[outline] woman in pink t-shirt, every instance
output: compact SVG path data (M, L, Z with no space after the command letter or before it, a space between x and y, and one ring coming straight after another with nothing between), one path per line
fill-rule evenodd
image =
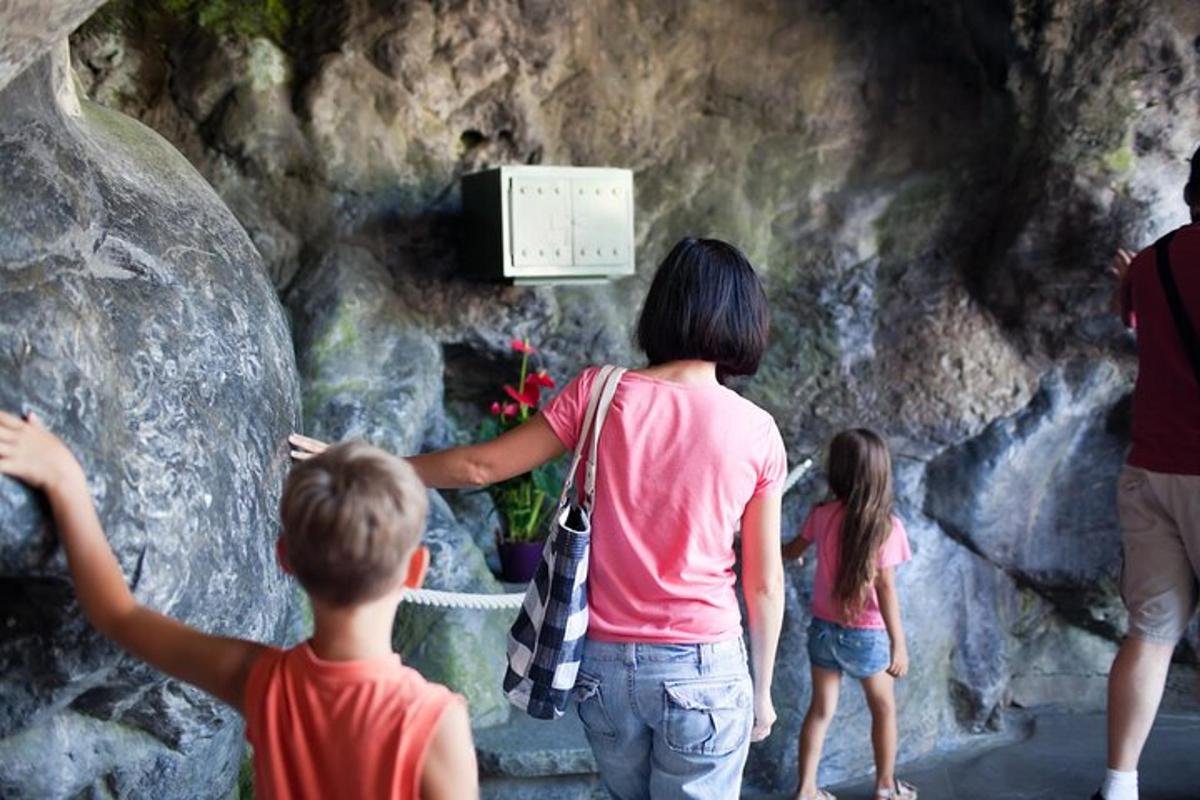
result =
M894 772L898 737L893 681L908 672L908 657L893 569L912 557L903 523L893 513L892 465L886 443L878 434L864 428L840 432L829 445L827 476L833 500L812 509L798 537L784 548L784 558L799 559L811 544L817 547L818 559L813 590L813 619L807 635L812 677L812 699L801 730L799 750L800 783L796 800L833 800L833 796L816 786L817 770L825 735L835 713L843 671L861 682L872 717L872 742L876 760L876 800L915 800L917 793L911 785L896 780Z
M750 741L766 738L776 718L770 691L783 610L780 507L787 460L783 442L771 416L724 385L727 377L755 374L767 343L768 311L765 294L752 266L738 249L717 239L680 240L658 268L640 316L636 337L649 365L623 375L601 434L589 577L589 631L576 689L577 706L606 788L620 800L737 797ZM426 484L435 488L479 487L522 474L575 448L596 369L586 369L531 421L489 442L415 457L410 460ZM748 668L735 585L735 533L739 527L753 679Z

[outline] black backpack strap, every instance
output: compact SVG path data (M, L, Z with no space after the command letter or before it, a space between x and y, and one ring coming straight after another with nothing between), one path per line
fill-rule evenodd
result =
M1155 243L1155 250L1157 270L1160 282L1163 288L1168 305L1186 354L1191 364L1198 385L1200 385L1200 346L1191 320L1188 316L1179 293L1171 268L1168 248L1176 232L1170 232Z

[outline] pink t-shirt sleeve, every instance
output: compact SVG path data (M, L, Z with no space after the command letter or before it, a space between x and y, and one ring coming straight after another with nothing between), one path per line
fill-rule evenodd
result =
M786 450L780 432L775 424L771 421L764 448L763 457L754 493L754 497L781 489L787 475L787 461Z
M892 529L880 552L878 567L882 569L890 568L911 560L912 554L906 531L903 524L899 518L893 517Z
M572 452L577 444L580 430L590 397L591 387L597 374L597 368L589 367L574 378L540 412L562 444Z

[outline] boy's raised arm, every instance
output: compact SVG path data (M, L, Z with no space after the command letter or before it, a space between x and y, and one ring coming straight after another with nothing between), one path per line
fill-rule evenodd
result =
M91 623L103 634L144 661L177 678L201 688L241 711L245 681L253 661L264 646L243 640L208 635L139 604L132 595L101 526L89 494L83 470L68 448L32 415L26 420L0 411L0 471L46 493L82 608Z

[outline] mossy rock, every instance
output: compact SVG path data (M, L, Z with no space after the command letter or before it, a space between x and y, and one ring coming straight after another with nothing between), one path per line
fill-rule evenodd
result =
M310 20L322 5L314 0L153 0L147 3L136 0L114 0L97 11L85 24L84 32L111 32L142 28L148 23L162 22L173 19L215 35L230 35L248 38L266 38L282 43L291 31Z
M500 690L505 664L505 634L512 612L467 609L455 610L403 604L397 617L393 642L407 664L421 672L427 679L447 686L467 699L473 727L487 727L508 721L509 707Z

